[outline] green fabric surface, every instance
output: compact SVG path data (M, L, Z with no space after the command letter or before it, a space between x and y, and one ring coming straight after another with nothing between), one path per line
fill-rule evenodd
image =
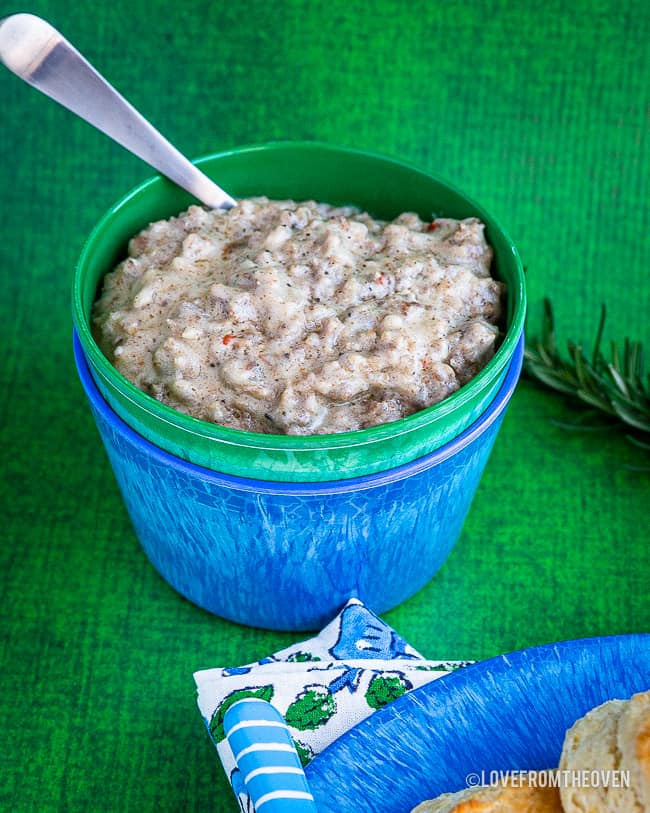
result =
M2 15L25 9L49 18L179 148L192 157L225 147L277 138L318 139L395 155L449 179L498 216L520 248L528 273L532 331L536 333L545 294L555 302L559 338L591 342L601 301L608 303L607 337L649 340L650 278L648 259L650 12L642 0L392 2L317 0L179 3L133 0L74 7L62 0L35 0L29 9L3 4ZM114 200L152 172L145 165L4 70L0 74L1 309L0 430L2 441L0 587L0 698L3 744L0 809L15 811L236 811L236 805L196 708L192 672L198 668L246 663L299 639L298 635L265 632L220 621L180 598L154 573L136 541L75 374L71 353L70 286L74 264L91 226ZM438 576L417 596L384 617L428 658L482 658L552 640L650 630L648 516L650 475L634 470L649 459L619 433L571 433L555 425L576 415L560 399L522 381L510 408L459 543Z

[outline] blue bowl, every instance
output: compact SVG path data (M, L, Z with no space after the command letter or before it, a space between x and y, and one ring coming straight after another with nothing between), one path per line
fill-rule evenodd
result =
M382 472L345 480L301 483L261 481L219 473L193 465L158 448L128 427L104 401L91 375L76 333L73 346L78 372L139 541L154 567L171 586L197 605L228 620L252 626L281 630L315 630L330 620L350 597L358 597L377 613L385 612L412 596L429 581L445 561L458 538L521 370L523 355L523 336L519 341L503 385L486 411L463 433L439 449L410 463Z
M592 708L611 699L624 699L650 688L650 633L598 637L552 643L501 656L458 670L398 698L339 737L308 765L305 772L319 813L401 813L412 810L419 802L478 783L500 782L508 772L515 779L524 771L536 771L557 767L566 731ZM601 769L604 763L597 761L593 768ZM385 777L391 777L389 793Z

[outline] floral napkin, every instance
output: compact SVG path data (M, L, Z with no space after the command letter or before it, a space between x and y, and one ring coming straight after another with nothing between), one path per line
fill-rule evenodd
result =
M225 735L223 722L226 711L239 699L255 697L267 700L282 714L289 728L301 761L305 765L339 736L378 709L404 694L469 663L469 661L427 661L390 627L356 599L351 599L336 618L315 637L289 647L252 664L231 668L220 667L196 672L194 677L198 692L198 705L242 809L246 813L253 809Z

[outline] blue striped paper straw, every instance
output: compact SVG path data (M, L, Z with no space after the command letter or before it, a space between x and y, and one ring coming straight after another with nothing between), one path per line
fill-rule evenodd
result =
M290 733L282 715L267 701L257 698L246 698L235 702L224 715L224 726L227 739L247 790L254 804L256 813L316 813L316 807Z

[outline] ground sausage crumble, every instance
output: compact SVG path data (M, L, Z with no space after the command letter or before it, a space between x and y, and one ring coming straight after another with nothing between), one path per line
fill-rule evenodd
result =
M408 212L387 223L350 207L334 207L313 202L273 201L262 197L242 200L229 212L193 206L175 218L154 223L130 241L128 258L104 278L101 295L94 308L94 332L101 349L116 368L135 385L171 407L204 420L253 432L306 435L358 430L398 419L443 400L478 373L495 353L504 287L489 275L493 251L484 238L484 226L477 218L424 220Z

